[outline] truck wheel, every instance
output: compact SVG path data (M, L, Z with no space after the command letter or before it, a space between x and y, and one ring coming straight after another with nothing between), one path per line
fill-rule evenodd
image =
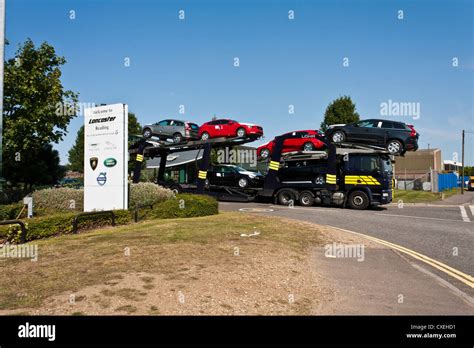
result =
M369 205L369 198L368 196L365 192L358 190L351 192L349 196L349 205L352 209L361 210L367 209Z
M285 205L287 206L291 204L292 201L294 205L294 203L297 195L295 191L291 189L283 189L279 191L277 195L277 200L280 205Z
M183 192L182 187L178 184L174 184L169 187L169 189L175 194L179 194Z
M304 191L300 193L299 200L300 205L305 207L312 206L314 203L314 196L312 192L310 191Z

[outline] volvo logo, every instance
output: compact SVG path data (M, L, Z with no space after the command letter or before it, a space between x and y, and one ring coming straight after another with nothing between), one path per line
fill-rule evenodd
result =
M106 176L106 172L101 172L97 178L98 179L96 179L99 185L101 186L105 185L105 184L107 180Z

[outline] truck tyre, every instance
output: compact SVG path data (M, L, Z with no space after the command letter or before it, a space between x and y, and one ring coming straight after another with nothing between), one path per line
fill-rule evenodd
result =
M278 204L288 206L292 201L294 205L295 200L296 202L297 192L291 189L281 189L277 194L277 200Z
M299 196L299 202L301 206L306 206L304 207L312 206L314 203L314 196L312 192L307 190L302 192L301 192Z
M369 205L370 204L368 195L363 191L358 190L354 190L356 191L351 192L349 196L348 204L352 209L361 210L367 209Z
M183 192L181 185L177 184L174 184L169 187L169 189L175 194L179 194Z

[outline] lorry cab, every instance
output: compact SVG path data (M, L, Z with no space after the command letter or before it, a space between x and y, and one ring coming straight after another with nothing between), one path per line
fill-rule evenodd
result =
M361 191L367 195L369 205L389 204L392 200L392 187L393 171L392 162L388 154L372 153L368 154L364 153L352 153L340 157L338 169L339 173L339 187L345 191L349 200L349 204L353 206L358 204L365 205L365 197L358 196L352 193L355 191Z

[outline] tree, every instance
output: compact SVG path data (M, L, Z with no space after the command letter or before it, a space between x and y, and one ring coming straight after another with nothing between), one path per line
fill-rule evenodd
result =
M321 124L321 130L326 131L329 125L334 124L344 124L351 123L359 121L359 115L356 111L356 107L349 96L344 96L334 100L334 101L329 104L325 112L324 120Z
M81 126L78 131L75 142L72 148L68 151L69 169L73 171L77 171L82 173L84 168L84 126Z
M78 131L75 142L73 146L68 153L69 164L70 164L69 168L72 170L77 171L82 173L84 168L84 126L82 126ZM129 135L137 134L141 134L142 127L138 121L136 115L130 111L128 114L128 131ZM129 165L129 170L133 169L134 162L130 160Z
M21 181L30 187L34 183L43 183L38 179L50 177L43 170L57 170L39 162L38 155L55 156L54 149L47 150L50 143L57 143L63 139L70 121L75 115L75 106L77 102L77 94L69 90L65 90L61 82L61 67L67 62L64 58L57 55L53 47L44 41L37 49L31 39L27 39L24 44L20 46L14 57L5 62L4 81L4 152L5 178L14 184L19 181L16 171L22 172ZM50 164L55 162L55 158L43 159ZM59 104L62 110L66 110L69 112L57 112ZM25 161L33 161L35 166L31 167L31 163ZM23 168L32 168L27 171ZM50 179L44 179L49 183Z
M63 178L65 173L65 167L60 165L60 158L57 150L54 150L51 144L46 144L38 148L29 151L25 153L24 157L21 157L19 161L13 161L5 162L5 170L10 172L9 180L13 182L19 182L26 183L29 189L34 185L53 185Z

